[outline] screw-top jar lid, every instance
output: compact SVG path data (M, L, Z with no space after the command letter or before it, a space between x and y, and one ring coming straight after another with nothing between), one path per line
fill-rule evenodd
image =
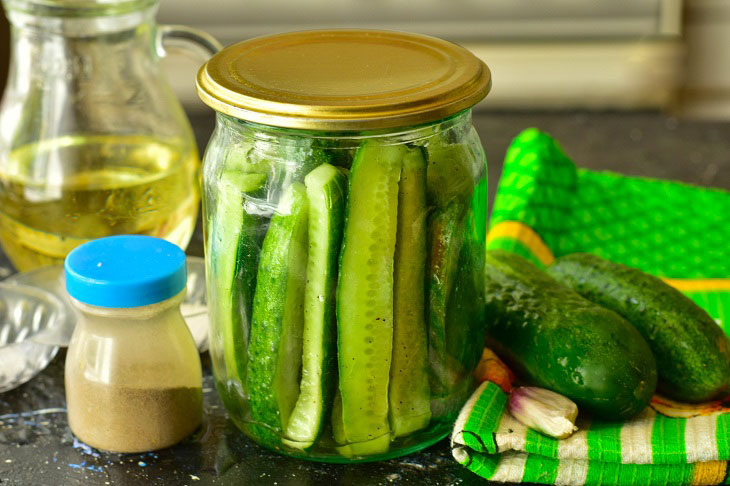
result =
M398 32L370 30L319 30L288 33L256 38L233 45L216 54L200 69L197 79L198 94L204 102L218 111L243 120L281 127L320 130L363 130L414 125L442 119L472 106L485 97L491 87L491 76L487 65L467 50L455 44L428 36Z
M160 302L175 296L185 288L186 282L185 254L179 247L162 239L139 235L119 235L93 240L78 247L69 253L65 260L66 288L69 295L83 303L99 307L116 308L127 308L148 305Z

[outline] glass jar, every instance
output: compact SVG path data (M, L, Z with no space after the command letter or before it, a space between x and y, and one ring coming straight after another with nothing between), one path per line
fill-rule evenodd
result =
M96 448L108 451L130 453L155 450L176 444L198 428L202 420L202 379L200 359L193 339L180 311L180 303L184 300L186 280L185 255L177 246L160 239L137 235L105 238L86 243L71 252L66 260L66 287L81 315L72 337L65 361L65 384L69 425L74 434L82 441Z
M22 271L45 265L61 263L69 251L87 240L115 234L145 234L164 238L184 248L189 242L196 220L199 197L199 164L195 141L186 116L161 71L159 60L167 47L186 50L203 60L218 49L218 43L206 34L179 26L156 26L157 0L2 0L11 26L11 61L8 82L0 107L0 242L15 267Z
M424 448L445 437L474 385L472 374L483 349L483 261L485 250L487 189L485 156L471 121L470 107L486 95L491 81L486 65L460 46L429 37L384 31L339 30L303 32L258 38L229 47L212 58L198 73L198 91L204 101L218 111L216 128L204 156L204 224L210 322L210 350L218 391L234 423L261 445L294 457L334 462L368 461L394 457Z

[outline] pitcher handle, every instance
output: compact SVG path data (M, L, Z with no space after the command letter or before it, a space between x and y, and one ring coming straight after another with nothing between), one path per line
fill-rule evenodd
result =
M160 57L164 57L173 52L179 52L191 56L197 60L206 61L224 47L211 35L201 30L186 26L180 25L160 25L157 27L156 44L156 51Z

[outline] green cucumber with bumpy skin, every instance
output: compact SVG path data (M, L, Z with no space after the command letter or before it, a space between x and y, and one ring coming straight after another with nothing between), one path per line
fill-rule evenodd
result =
M548 273L589 300L614 311L634 325L647 341L656 359L661 393L677 400L688 402L701 402L721 397L730 391L730 342L723 331L704 310L677 290L660 280L637 269L614 263L591 254L572 254L558 258L548 269Z
M390 440L390 428L388 420L388 388L393 338L393 279L397 221L398 189L402 160L408 150L404 145L386 145L368 140L360 146L355 156L350 174L347 206L337 294L337 313L339 388L342 402L342 421L344 437L354 454L376 454L388 451Z
M249 359L246 380L252 419L251 432L270 444L278 440L288 422L299 393L299 375L301 366L304 288L306 279L308 207L305 186L296 181L287 188L270 223L262 248L259 262L249 346Z
M403 160L398 196L397 234L395 251L394 292L393 350L388 394L389 400L389 420L394 438L404 436L427 426L431 419L429 382L428 377L428 350L424 303L426 252L426 161L421 148L410 150Z
M427 288L428 298L428 321L429 353L431 372L431 390L433 396L443 396L449 394L451 389L463 375L464 367L448 354L446 330L448 304L452 293L458 269L458 262L464 235L464 205L458 201L452 201L446 208L434 210L429 222L429 255Z
M635 416L648 405L656 387L657 372L654 358L645 340L631 324L614 312L594 304L552 278L525 258L510 252L495 250L487 252L485 265L486 329L488 346L529 383L557 392L575 401L581 410L607 420L622 420Z
M244 383L248 337L247 332L250 319L245 314L251 307L255 287L257 262L261 239L257 233L261 220L256 216L250 215L245 211L243 193L254 192L263 186L266 180L265 175L244 173L237 171L224 171L220 176L214 214L211 220L207 250L212 257L208 260L213 267L206 274L214 277L214 281L209 282L209 287L215 289L216 297L212 305L216 307L211 313L221 319L217 327L222 334L223 350L223 358L226 368L226 379L230 384Z
M309 211L308 224L309 244L307 260L307 280L304 297L304 314L302 370L300 393L286 429L284 443L292 448L303 449L311 447L321 433L325 413L332 400L336 361L336 324L335 307L338 257L341 246L347 186L347 177L343 171L328 164L322 164L307 175L305 179Z

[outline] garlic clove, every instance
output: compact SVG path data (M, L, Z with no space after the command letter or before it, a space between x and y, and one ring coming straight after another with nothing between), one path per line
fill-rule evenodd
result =
M577 405L569 399L559 394L546 389L535 387L517 387L512 390L508 403L509 412L513 417L526 426L547 435L560 439L569 437L577 428L574 424L578 414Z

